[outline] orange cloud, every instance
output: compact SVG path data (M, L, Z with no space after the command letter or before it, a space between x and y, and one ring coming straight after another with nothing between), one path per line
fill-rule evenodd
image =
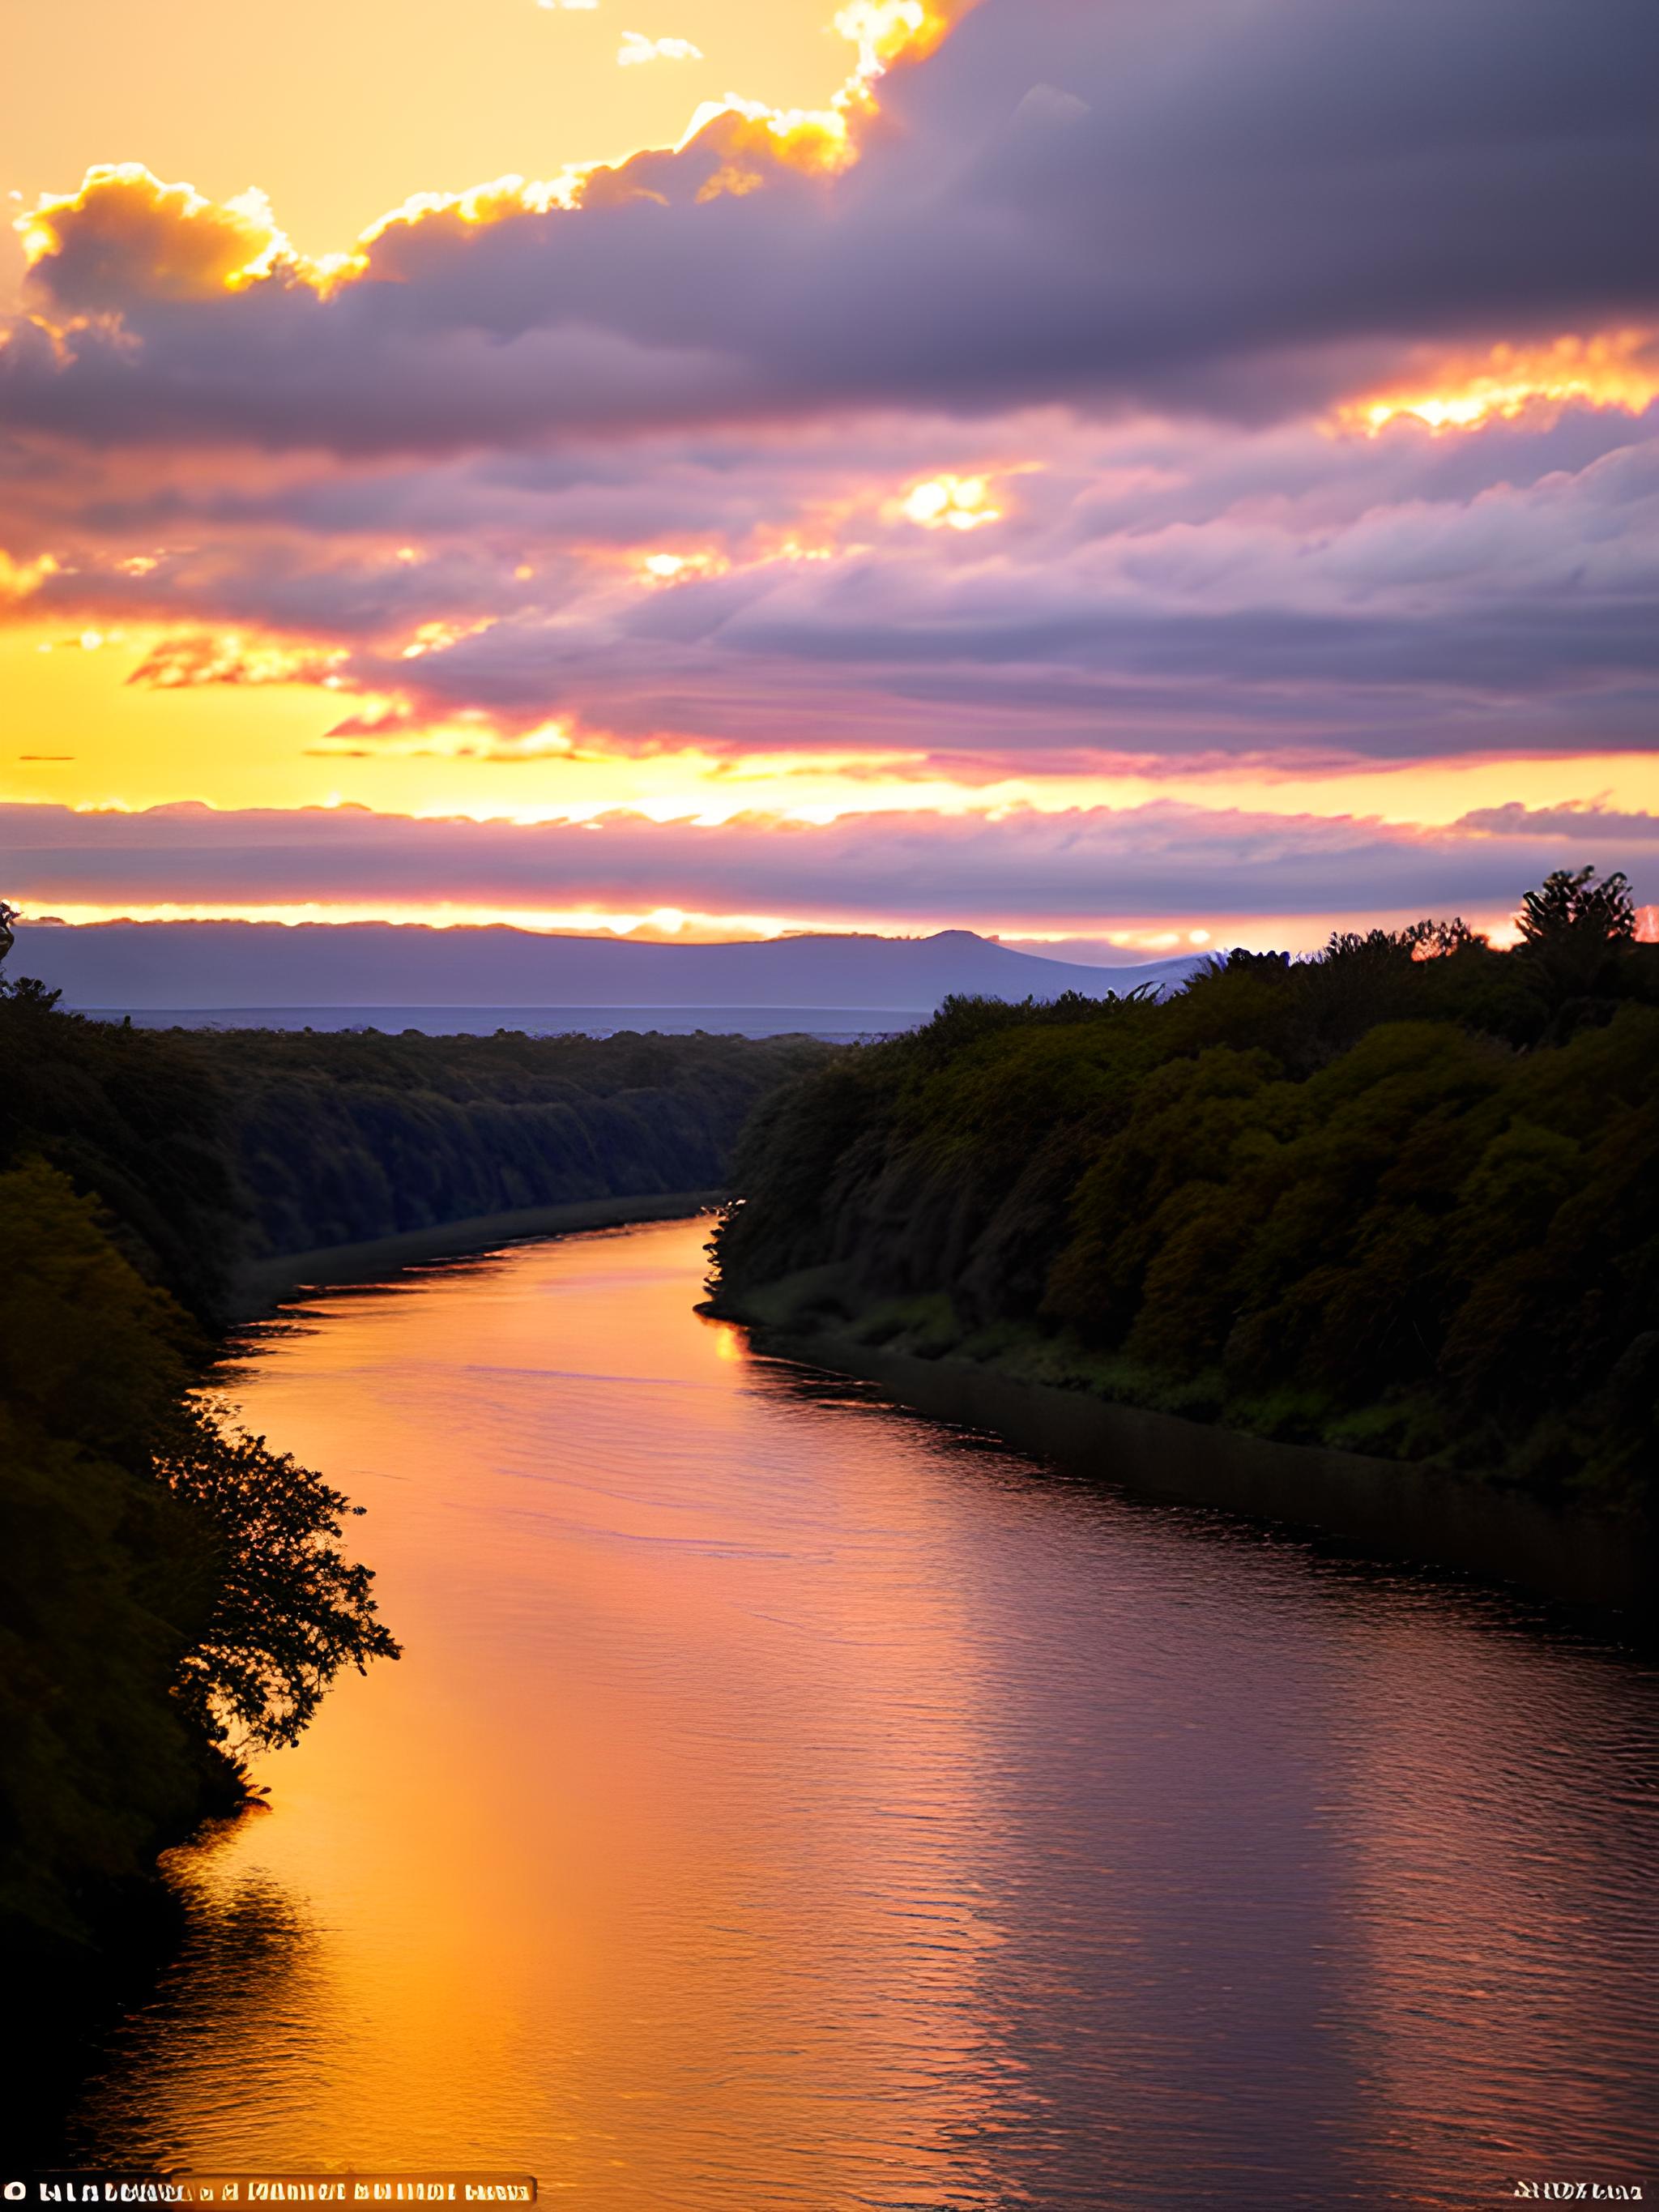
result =
M718 121L750 125L732 150L767 154L807 172L835 171L857 157L854 121L875 112L874 85L900 57L918 60L932 50L974 0L955 0L948 6L928 6L924 0L852 0L834 16L833 29L857 49L856 64L823 110L781 110L729 93L723 100L706 102L697 109L680 143L682 149ZM738 162L730 162L711 185L740 192L753 189L757 179ZM702 197L714 196L707 185Z
M471 225L580 205L599 178L616 175L615 164L571 164L542 180L511 173L455 192L417 191L366 227L350 249L319 257L302 255L283 233L264 192L255 187L222 204L210 200L186 183L165 183L139 162L94 165L74 192L48 198L14 222L30 267L52 264L53 294L67 304L107 305L133 293L171 302L201 300L274 278L327 290L368 269L367 249L393 227L441 216ZM895 58L928 52L969 0L943 9L918 0L854 0L834 18L833 28L858 52L854 66L825 110L781 110L734 94L699 106L680 143L681 149L718 121L732 156L702 193L750 191L762 179L740 157L762 155L809 171L837 169L856 156L849 118L873 111L872 86ZM626 32L617 59L624 65L659 59L702 60L702 52L688 40Z
M17 561L0 547L0 605L21 601L28 598L52 575L57 573L59 564L53 556L46 553L32 561Z
M70 304L116 301L134 291L161 301L190 301L240 289L282 273L323 288L362 264L360 256L332 255L316 259L298 254L276 224L269 201L255 188L225 204L212 203L186 184L164 184L141 163L125 163L90 167L75 193L45 199L15 223L30 266L52 263L54 295Z
M167 639L156 643L127 680L137 686L158 690L178 690L218 684L235 686L288 684L332 685L335 670L347 657L345 651L246 643L234 633L217 636L203 634Z
M1640 412L1659 397L1659 331L1636 329L1589 335L1563 335L1545 347L1498 345L1482 357L1452 356L1417 381L1402 382L1392 391L1354 401L1341 410L1344 423L1376 434L1401 417L1412 416L1437 430L1475 427L1496 417L1512 419L1534 410L1559 409L1573 403Z

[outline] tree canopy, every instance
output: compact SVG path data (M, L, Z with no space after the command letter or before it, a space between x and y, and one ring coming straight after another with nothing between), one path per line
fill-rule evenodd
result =
M764 1108L738 1157L736 1202L716 1235L714 1299L730 1311L787 1312L933 1352L951 1348L1121 1397L1298 1441L1321 1440L1618 1501L1650 1494L1659 1426L1659 948L1637 943L1625 879L1582 872L1552 878L1528 905L1521 944L1498 952L1455 921L1337 935L1312 959L1232 953L1160 1005L1136 997L1025 1008L957 1000L919 1034L851 1054Z
M76 1940L87 1931L88 1900L100 1883L140 1875L158 1842L179 1835L205 1810L236 1801L236 1759L252 1747L294 1741L335 1674L398 1650L376 1613L369 1570L347 1560L337 1544L347 1502L313 1474L210 1413L191 1387L201 1346L188 1317L116 1248L92 1201L38 1158L0 1172L0 1941Z

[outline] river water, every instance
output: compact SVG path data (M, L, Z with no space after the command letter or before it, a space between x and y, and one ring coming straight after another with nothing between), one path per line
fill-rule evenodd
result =
M228 1386L253 1427L317 1465L369 1510L349 1527L408 1656L338 1686L301 1746L263 1762L270 1805L173 1859L192 1911L189 1948L152 2004L130 2020L75 2119L72 2153L87 2163L308 2168L495 2166L535 2172L550 2198L599 2212L864 2212L864 2208L1487 2207L1528 2180L1642 2181L1654 2197L1653 1673L1632 1657L1494 1595L1347 1561L1212 1515L1139 1504L890 1407L860 1388L751 1355L739 1332L696 1316L704 1225L677 1223L573 1238L324 1297L267 1333Z

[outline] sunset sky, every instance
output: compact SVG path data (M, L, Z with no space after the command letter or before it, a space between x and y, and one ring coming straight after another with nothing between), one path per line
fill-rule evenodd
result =
M485 918L722 935L805 927L981 929L1149 951L1223 942L1313 945L1333 926L1453 910L1495 928L1547 868L1595 861L1659 900L1659 258L1654 254L1659 18L1650 0L986 0L939 14L914 1L723 0L295 0L276 15L208 0L61 0L12 15L0 102L0 183L16 227L0 252L0 890L35 914Z

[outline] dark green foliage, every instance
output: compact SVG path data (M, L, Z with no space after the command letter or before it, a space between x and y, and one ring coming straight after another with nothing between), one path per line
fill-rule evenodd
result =
M129 1257L205 1321L222 1311L240 1261L429 1228L451 1221L576 1200L711 1188L724 1182L738 1130L764 1094L828 1053L809 1040L623 1036L606 1039L320 1033L155 1031L67 1016L19 984L0 988L0 1163L38 1153L104 1203Z
M145 1274L165 1284L198 1316L209 1316L223 1302L231 1268L244 1245L247 1200L237 1176L229 1099L209 1061L191 1053L179 1036L82 1020L54 1010L50 995L30 991L25 981L0 987L0 1167L25 1156L43 1157L105 1206L121 1247Z
M269 1747L296 1742L336 1674L348 1664L363 1672L369 1658L398 1656L398 1648L375 1616L369 1570L344 1558L336 1546L343 1516L362 1512L311 1470L191 1404L168 1424L157 1451L155 1473L210 1540L215 1572L212 1601L177 1671L177 1695L197 1729L216 1741Z
M0 1175L0 1948L81 1938L100 1889L141 1875L157 1847L239 1795L234 1757L245 1744L292 1741L339 1668L397 1653L375 1614L368 1570L343 1560L333 1543L346 1503L313 1474L211 1419L189 1396L193 1331L177 1305L143 1280L104 1231L93 1203L36 1160Z
M229 1099L240 1176L252 1195L264 1248L276 1254L429 1228L449 1220L612 1194L644 1195L713 1188L724 1182L738 1132L759 1100L788 1077L826 1058L826 1048L802 1038L757 1041L699 1036L534 1038L504 1031L489 1037L431 1037L412 1031L400 1035L258 1032L178 1038Z
M1104 1000L1071 1013L955 1003L927 1031L854 1054L774 1100L740 1152L735 1205L716 1236L717 1301L740 1313L794 1276L822 1317L901 1334L908 1300L929 1349L939 1349L942 1300L956 1343L1135 1399L1296 1439L1327 1441L1626 1501L1649 1492L1659 1427L1659 949L1633 944L1622 878L1553 878L1516 951L1495 953L1455 923L1336 938L1311 962L1234 954L1163 1006Z
M195 1817L204 1801L210 1756L169 1695L178 1662L210 1604L211 1573L204 1542L149 1471L142 1441L167 1417L185 1382L174 1315L119 1256L61 1179L39 1165L0 1176L0 1934L81 1932L80 1896L88 1885L136 1874L157 1840Z

